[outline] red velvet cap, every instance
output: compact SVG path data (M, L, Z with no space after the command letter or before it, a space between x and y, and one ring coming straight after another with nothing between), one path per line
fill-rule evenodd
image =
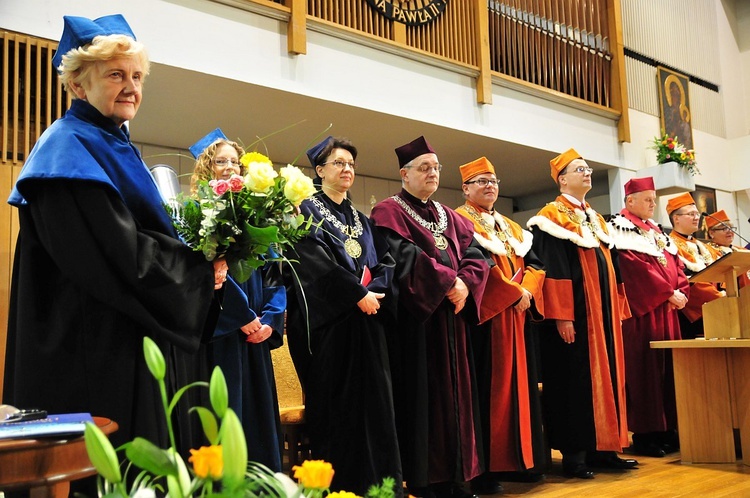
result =
M401 146L395 149L397 155L399 160L399 167L401 168L415 158L421 155L429 153L436 153L423 136L421 136L409 143Z
M638 192L651 190L655 190L654 182L652 177L646 177L644 178L634 178L630 180L625 184L624 188L626 196Z

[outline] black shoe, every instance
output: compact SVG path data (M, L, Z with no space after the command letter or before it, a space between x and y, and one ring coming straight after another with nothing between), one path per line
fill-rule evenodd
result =
M596 468L619 469L625 470L630 469L635 469L638 465L638 461L634 459L623 459L619 457L614 453L604 454L605 455L600 454L587 458L586 462L588 466Z
M480 498L475 494L465 491L461 485L457 483L440 483L438 484L430 485L430 491L433 492L433 496L437 498Z
M517 471L515 472L509 471L497 472L493 473L494 477L499 481L510 482L535 483L539 482L545 479L545 474L527 471Z
M579 463L574 465L570 466L563 465L563 472L565 476L570 477L582 479L594 479L594 473L585 465L587 464Z
M491 495L503 493L503 486L492 474L484 473L470 481L470 487L473 494L480 495Z
M436 496L430 488L426 487L410 487L406 489L408 490L408 494L417 498L436 498Z
M651 457L660 458L664 457L667 453L663 445L660 445L654 442L650 442L648 443L634 443L631 448L635 454Z

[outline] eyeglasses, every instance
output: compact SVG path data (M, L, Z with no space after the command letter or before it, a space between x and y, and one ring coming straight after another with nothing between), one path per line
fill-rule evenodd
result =
M227 159L221 158L219 159L215 159L214 162L216 165L222 167L226 167L230 165L234 166L238 166L239 164L239 160L237 159Z
M427 174L432 171L439 173L442 169L443 168L442 164L439 164L431 166L430 165L422 164L422 165L415 167L410 167L423 174Z
M737 227L729 226L722 226L720 227L712 228L708 231L715 232L719 231L725 233L729 232L733 232L736 228Z
M343 169L347 166L349 166L352 170L356 170L356 165L354 161L346 161L338 159L337 160L329 161L322 164L332 164L335 168L344 170Z
M498 187L500 183L500 180L494 179L480 178L480 179L469 181L463 182L466 184L476 184L483 188L489 185L494 187Z
M566 172L565 174L573 172L580 174L590 174L593 172L593 168L586 166L578 166L576 168Z
M683 213L675 213L676 216L688 216L694 218L700 218L701 215L700 212L696 211L695 212Z

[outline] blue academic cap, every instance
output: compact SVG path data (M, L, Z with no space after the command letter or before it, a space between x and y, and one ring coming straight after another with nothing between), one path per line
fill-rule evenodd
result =
M309 149L306 153L312 167L314 168L317 166L315 161L317 157L333 138L332 136L328 136L323 140L319 143Z
M136 38L130 27L124 17L120 14L115 14L101 17L92 21L87 18L75 16L64 16L64 29L58 47L52 60L53 68L58 69L62 62L62 56L68 53L70 50L78 48L90 43L97 36L102 36L120 34L129 36L135 40Z
M220 139L229 140L220 128L217 128L212 131L199 140L189 148L192 155L196 158L207 148L215 142Z

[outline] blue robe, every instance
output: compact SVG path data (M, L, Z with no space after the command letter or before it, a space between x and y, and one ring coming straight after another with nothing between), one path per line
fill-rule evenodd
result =
M212 331L216 321L208 318L214 294L213 265L183 244L175 235L156 186L124 126L120 128L85 101L75 100L70 110L44 132L29 156L8 202L18 207L20 229L16 249L11 290L4 395L4 402L20 407L39 407L52 413L87 412L114 420L120 427L111 437L115 447L140 435L158 444L168 443L160 393L143 360L143 336L156 340L168 362L166 382L171 390L204 377L203 359L197 352L203 335ZM199 425L186 411L194 396L191 392L178 407L175 417L176 432L185 452Z
M286 305L286 293L277 270L279 263L267 263L265 267L253 272L249 280L239 285L230 278L227 283L221 310L213 339L209 344L210 355L214 365L221 367L228 385L230 407L235 411L242 423L247 443L249 460L261 463L275 471L281 471L281 439L278 402L272 361L270 351L281 346ZM254 320L259 315L261 323L271 326L273 333L266 341L256 344L246 342L246 335L239 329Z

